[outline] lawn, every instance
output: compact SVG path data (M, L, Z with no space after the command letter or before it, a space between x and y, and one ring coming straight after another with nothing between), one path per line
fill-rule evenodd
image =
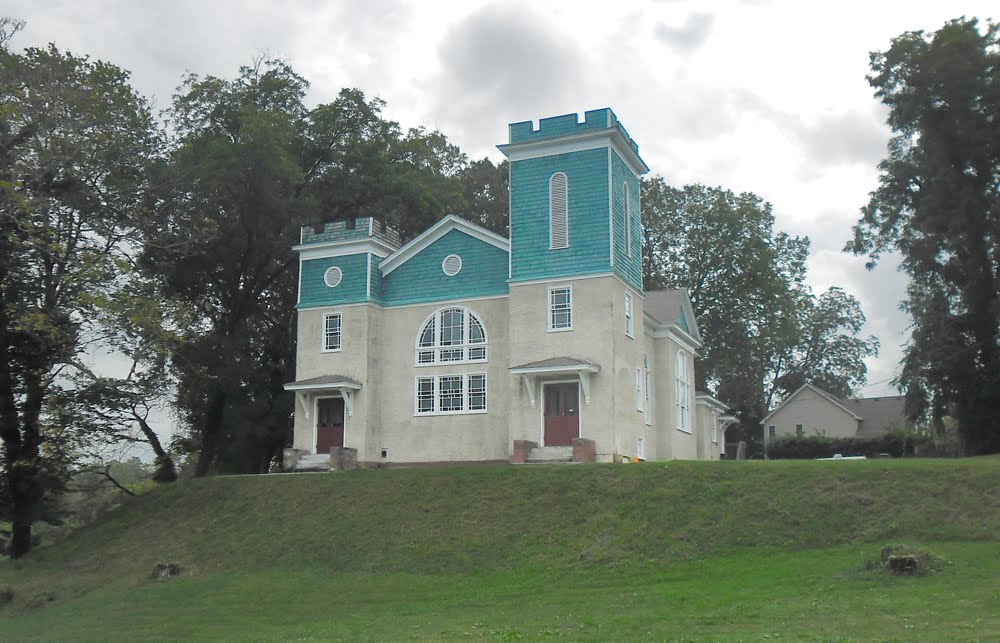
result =
M192 480L152 491L57 544L41 548L26 560L0 563L0 588L14 591L14 600L0 610L0 640L221 639L231 640L527 638L705 640L1000 640L1000 458L955 461L781 462L687 462L559 467L470 467ZM859 571L887 543L921 544L948 562L933 574L914 578ZM157 562L176 562L184 569L178 578L155 582L149 575Z

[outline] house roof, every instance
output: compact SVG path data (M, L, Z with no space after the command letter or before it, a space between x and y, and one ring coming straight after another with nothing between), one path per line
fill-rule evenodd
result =
M449 214L383 260L379 265L382 275L387 275L452 230L458 230L509 253L509 240L485 228L453 214Z
M326 375L284 384L284 390L300 390L341 388L360 389L362 384L355 379L340 375Z
M905 415L905 396L888 396L880 397L842 400L843 404L856 415L862 417L862 423L858 435L883 433L893 426L903 428L909 425Z
M761 420L761 424L766 424L767 421L783 407L790 403L804 391L813 393L827 400L836 407L849 415L854 419L861 420L862 418L845 406L845 402L837 398L831 394L809 383L806 383L776 406L775 409Z
M661 324L676 325L699 343L702 341L688 293L686 289L667 289L663 290L646 292L643 303L644 311Z
M586 370L595 372L599 371L600 366L591 362L585 360L567 357L556 357L515 366L510 369L513 373L524 372L568 371L577 370Z

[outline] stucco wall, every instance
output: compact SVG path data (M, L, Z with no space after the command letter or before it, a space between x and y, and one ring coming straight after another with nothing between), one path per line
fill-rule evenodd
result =
M825 435L829 437L851 437L857 434L858 423L853 417L826 398L810 388L804 388L785 401L779 409L764 422L764 436L765 442L769 437L769 426L774 425L776 436L796 434L796 424L803 424L804 435Z

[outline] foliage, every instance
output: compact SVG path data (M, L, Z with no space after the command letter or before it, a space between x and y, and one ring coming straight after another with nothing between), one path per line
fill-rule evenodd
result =
M924 455L933 450L933 439L929 435L906 431L890 431L881 435L870 437L830 437L822 435L794 435L780 436L767 442L765 449L765 456L770 459L813 459L831 457L835 455L878 457L885 453L895 458L920 454Z
M872 53L870 82L877 96L889 109L888 123L894 131L887 158L880 163L880 181L854 230L855 236L845 249L856 254L869 254L871 267L887 252L898 251L910 280L904 307L915 320L899 381L907 393L908 409L912 416L931 415L935 424L950 411L957 418L966 454L1000 452L1000 294L1000 29L997 25L964 18L948 22L935 33L907 32L894 39L888 51Z
M856 298L835 287L817 297L804 285L809 239L774 231L774 217L769 204L750 192L737 195L727 190L696 185L673 188L658 176L643 182L644 284L647 290L687 287L705 344L697 373L699 389L711 389L738 414L744 428L742 438L759 439L759 421L777 400L809 381L839 395L848 395L851 389L866 382L864 358L877 353L878 344L874 337L857 338L865 319Z
M48 48L28 49L19 54L0 48L0 437L3 447L0 512L12 522L11 556L19 557L30 549L32 523L53 517L53 500L65 483L67 465L79 436L52 414L52 396L62 393L66 383L59 377L91 343L101 341L96 314L122 284L118 277L120 264L127 261L128 239L135 229L140 195L145 185L145 167L155 147L155 127L145 103L128 84L128 73L112 65Z

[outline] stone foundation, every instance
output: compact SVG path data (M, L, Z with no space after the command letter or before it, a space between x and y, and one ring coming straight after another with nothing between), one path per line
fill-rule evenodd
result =
M332 447L330 454L330 471L343 471L358 469L357 454L357 449L353 448L337 447Z
M525 440L513 440L513 452L510 461L513 464L524 464L531 450L538 447L537 442Z
M304 449L287 448L283 450L282 465L282 471L291 471L295 470L298 461L301 456L310 453Z

